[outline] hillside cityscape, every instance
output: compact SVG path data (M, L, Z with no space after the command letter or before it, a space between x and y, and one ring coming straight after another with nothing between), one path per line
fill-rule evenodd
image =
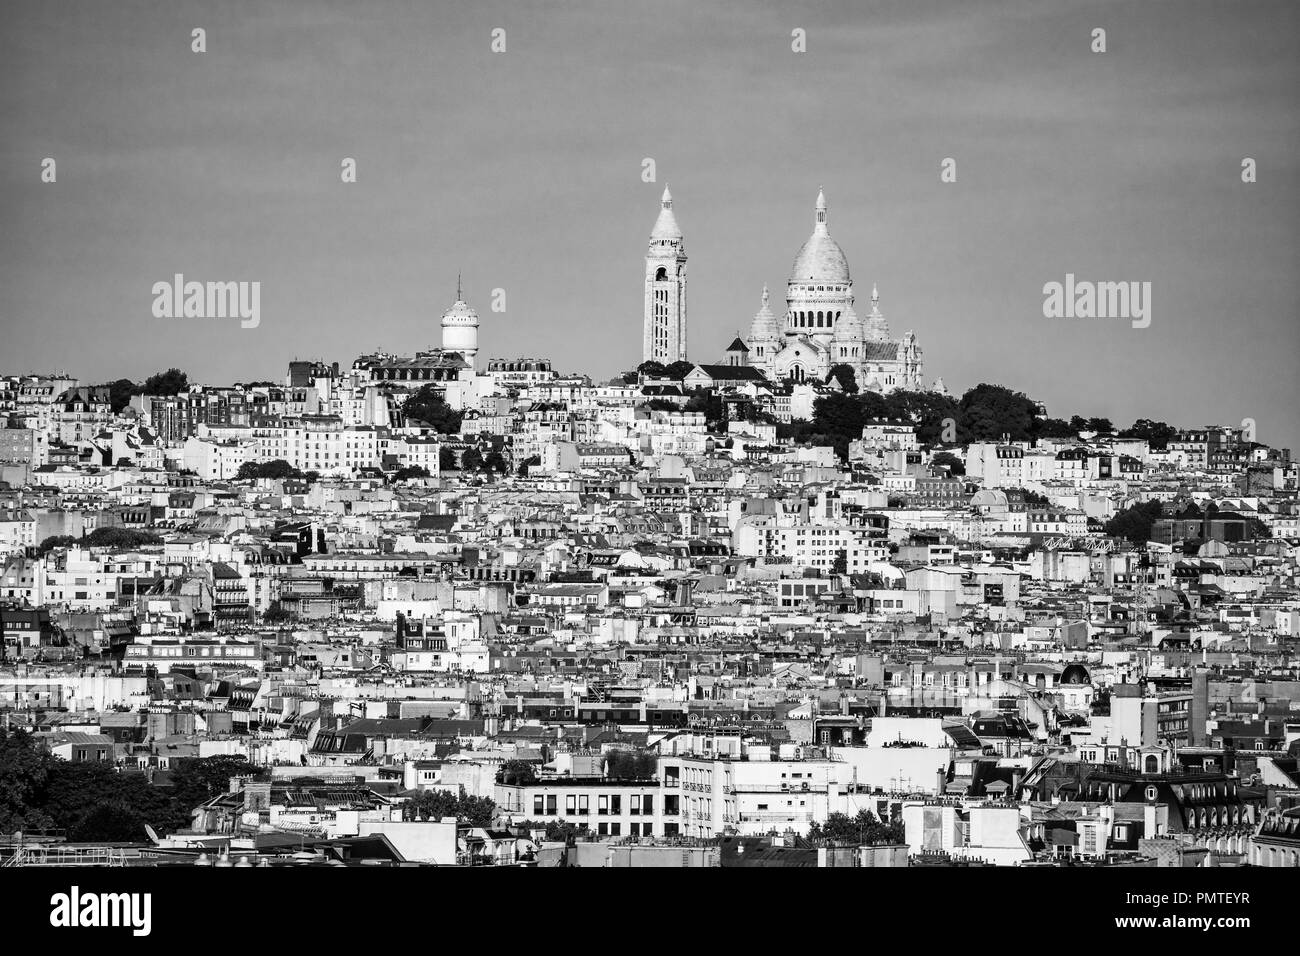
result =
M0 375L0 778L0 854L7 865L352 866L1300 867L1300 467L1288 451L1258 441L1253 423L1116 422L1045 407L1007 382L977 384L958 396L926 376L916 333L892 334L875 284L861 319L847 259L830 232L825 191L813 203L811 235L794 257L782 312L765 286L750 328L689 359L685 241L666 187L646 246L642 363L607 382L555 366L558 356L510 357L459 283L436 340L338 360L292 357L281 380L202 385L177 366L146 378L91 384L66 371ZM177 276L177 303L214 294Z

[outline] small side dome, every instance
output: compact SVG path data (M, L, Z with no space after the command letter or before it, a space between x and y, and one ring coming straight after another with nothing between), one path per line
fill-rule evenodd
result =
M764 285L761 307L755 315L751 324L749 342L768 342L777 340L781 334L781 327L769 304L770 294L768 288Z

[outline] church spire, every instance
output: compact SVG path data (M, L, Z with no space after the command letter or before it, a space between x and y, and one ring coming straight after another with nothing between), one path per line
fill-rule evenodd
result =
M652 244L659 241L680 243L683 237L681 230L676 221L673 209L673 201L671 193L666 184L661 199L661 210L651 233L651 240Z
M827 229L827 204L823 189L819 185L819 192L816 203L815 218L815 232L825 232Z
M463 301L462 289L461 274L460 270L458 270L457 290L456 301L459 302Z

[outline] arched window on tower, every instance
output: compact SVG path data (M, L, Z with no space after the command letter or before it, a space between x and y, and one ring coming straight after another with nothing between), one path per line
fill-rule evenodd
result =
M668 277L666 268L661 266L657 271L655 277L656 281L666 281Z

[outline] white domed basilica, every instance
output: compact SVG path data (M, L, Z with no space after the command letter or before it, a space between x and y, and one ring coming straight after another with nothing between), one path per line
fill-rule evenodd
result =
M853 284L846 257L827 227L827 204L823 193L818 194L813 232L797 254L787 283L786 308L783 327L770 308L768 288L763 289L762 306L754 318L746 341L748 362L774 381L825 379L833 366L844 364L853 368L859 388L878 392L923 388L921 351L911 330L899 340L891 339L888 325L879 309L879 295L873 286L870 311L864 323L855 310Z

